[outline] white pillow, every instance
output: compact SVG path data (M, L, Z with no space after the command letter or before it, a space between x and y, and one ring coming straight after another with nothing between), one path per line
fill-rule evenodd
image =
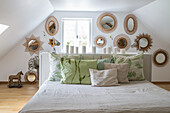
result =
M114 69L102 70L89 69L91 78L91 82L92 86L96 86L98 87L105 86L109 86L120 85L118 84L117 75L117 70L116 68L112 68Z
M128 77L129 68L129 64L125 63L126 64L118 64L108 63L104 63L104 69L108 69L117 68L117 72L118 82L123 83L128 83L129 81L127 75Z
M48 80L53 81L59 81L61 78L61 72L60 68L61 70L60 64L60 60L61 56L54 53L50 53L49 60L50 67L50 71L49 75Z

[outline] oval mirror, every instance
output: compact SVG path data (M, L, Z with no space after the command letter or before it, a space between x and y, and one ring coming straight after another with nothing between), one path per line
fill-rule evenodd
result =
M112 17L108 16L105 16L101 19L101 23L100 23L103 29L104 29L108 30L113 28L114 26L114 21Z
M111 13L110 13L107 12L102 14L98 17L97 22L97 26L99 29L101 31L105 33L110 33L114 31L116 29L117 25L117 20L115 16Z
M137 20L135 16L136 15L130 14L126 16L124 22L124 29L127 34L131 35L135 33L137 29Z
M124 34L121 34L119 35L114 38L114 42L113 43L116 48L117 46L117 50L120 51L120 49L126 48L124 49L128 50L129 49L131 45L131 41L129 37L128 36Z
M167 63L169 58L168 53L168 52L162 49L158 49L158 50L154 52L153 57L153 61L155 65L159 66L163 66Z
M36 39L32 39L28 42L28 46L29 50L34 51L35 51L39 48L39 44L37 40Z
M135 26L133 18L129 18L127 23L129 24L127 26L129 31L132 32L134 28L134 24Z
M141 38L139 41L140 47L144 48L148 46L148 40L145 38Z
M45 25L46 31L50 36L53 36L58 32L59 28L59 24L57 20L54 16L50 16L47 20Z
M117 46L122 49L123 47L124 49L127 45L127 40L124 38L122 37L118 39L117 42Z
M105 37L101 36L97 36L94 43L97 47L104 47L106 45L106 41Z

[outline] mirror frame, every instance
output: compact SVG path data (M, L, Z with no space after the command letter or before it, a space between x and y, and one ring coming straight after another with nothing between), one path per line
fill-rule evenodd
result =
M130 48L131 44L131 40L130 39L127 35L123 34L118 34L120 35L117 35L114 39L113 43L116 48L117 46L117 50L120 51L120 49L124 49L122 48L126 49L126 51ZM127 43L125 47L123 47L123 48L118 45L118 41L121 39L124 38L125 39Z
M97 22L97 26L100 31L106 33L110 33L114 31L117 27L117 21L116 17L111 13L107 12L102 14L98 17ZM106 17L104 16L108 16L112 18L114 22L114 26L110 29L104 29L101 24L101 21L103 17Z
M98 35L94 40L94 45L96 45L96 47L100 48L104 48L102 47L106 46L107 42L106 38L104 36ZM100 39L100 38L104 40L104 43L101 45L97 44L97 40Z
M59 24L57 20L54 16L49 16L51 17L48 17L47 21L46 19L45 28L47 33L51 36L53 36L58 32L59 28ZM53 21L56 27L55 31L53 32L55 33L51 33L49 30L49 24L52 20Z
M34 52L38 50L39 50L40 44L38 40L36 39L30 39L27 44L27 46L29 50L30 51ZM29 46L29 42L32 40L36 40L38 44L38 48L34 50L31 50Z
M117 47L121 49L126 48L128 42L127 41L126 38L122 37L118 39L117 42ZM125 46L123 47L122 47L118 44L121 39L124 39L126 42Z
M40 41L40 37L36 37L33 35L32 34L30 38L26 37L26 39L25 37L26 41L23 45L25 46L25 52L29 52L32 57L33 54L37 54L38 55L40 50L43 50L42 45L44 42ZM31 40L37 40L38 44L38 48L36 50L32 50L28 47L30 46L28 45Z
M24 78L26 82L27 81L29 83L36 83L37 77L37 75L35 71L27 71L25 74ZM30 73L34 75L35 75L35 80L31 82L32 81L29 81L27 77L31 74Z
M153 54L153 61L156 66L163 66L167 64L168 62L169 56L167 51L162 49L160 49L156 50ZM156 57L159 53L160 55L160 53L164 55L165 57L165 61L161 63L157 62Z
M152 38L150 38L150 35L146 34L142 33L144 34L138 34L140 35L136 36L135 43L136 41L136 49L139 50L140 49L139 44L139 40L143 38L144 38L148 41L148 45L145 47L141 47L141 49L144 53L146 50L146 52L150 49L151 49L153 41L152 42Z
M136 16L132 14L130 14L126 16L124 20L124 29L127 34L132 35L137 31L137 29L138 25ZM128 28L128 21L131 17L132 18L134 22L134 27L132 31L131 32Z

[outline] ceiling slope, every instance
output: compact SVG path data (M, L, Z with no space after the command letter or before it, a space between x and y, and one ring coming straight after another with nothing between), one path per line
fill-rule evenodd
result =
M1 0L0 3L0 23L3 24L11 26L4 32L4 33L0 35L0 58L3 56L11 49L23 38L34 29L51 14L54 10L54 9L49 0Z
M151 2L156 1L154 0L50 0L56 11L105 11L122 12L130 12L135 10Z
M133 12L138 18L139 19L142 21L145 26L155 34L155 36L159 38L161 42L162 40L165 44L170 46L170 0L157 0L153 2Z

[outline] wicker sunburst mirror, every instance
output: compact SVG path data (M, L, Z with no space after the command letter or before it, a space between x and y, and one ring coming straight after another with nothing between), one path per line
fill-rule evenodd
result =
M26 38L28 37L24 38L26 39L26 41L23 45L27 48L25 48L25 52L29 52L32 57L33 54L37 54L38 55L40 50L43 50L42 46L43 42L41 40L40 42L40 37L36 37L33 35L32 34L30 38Z
M152 45L153 41L152 43L152 37L151 39L150 35L146 34L142 33L144 34L139 34L136 38L135 40L136 44L136 45L137 50L142 50L144 52L149 50L150 48L151 50Z

